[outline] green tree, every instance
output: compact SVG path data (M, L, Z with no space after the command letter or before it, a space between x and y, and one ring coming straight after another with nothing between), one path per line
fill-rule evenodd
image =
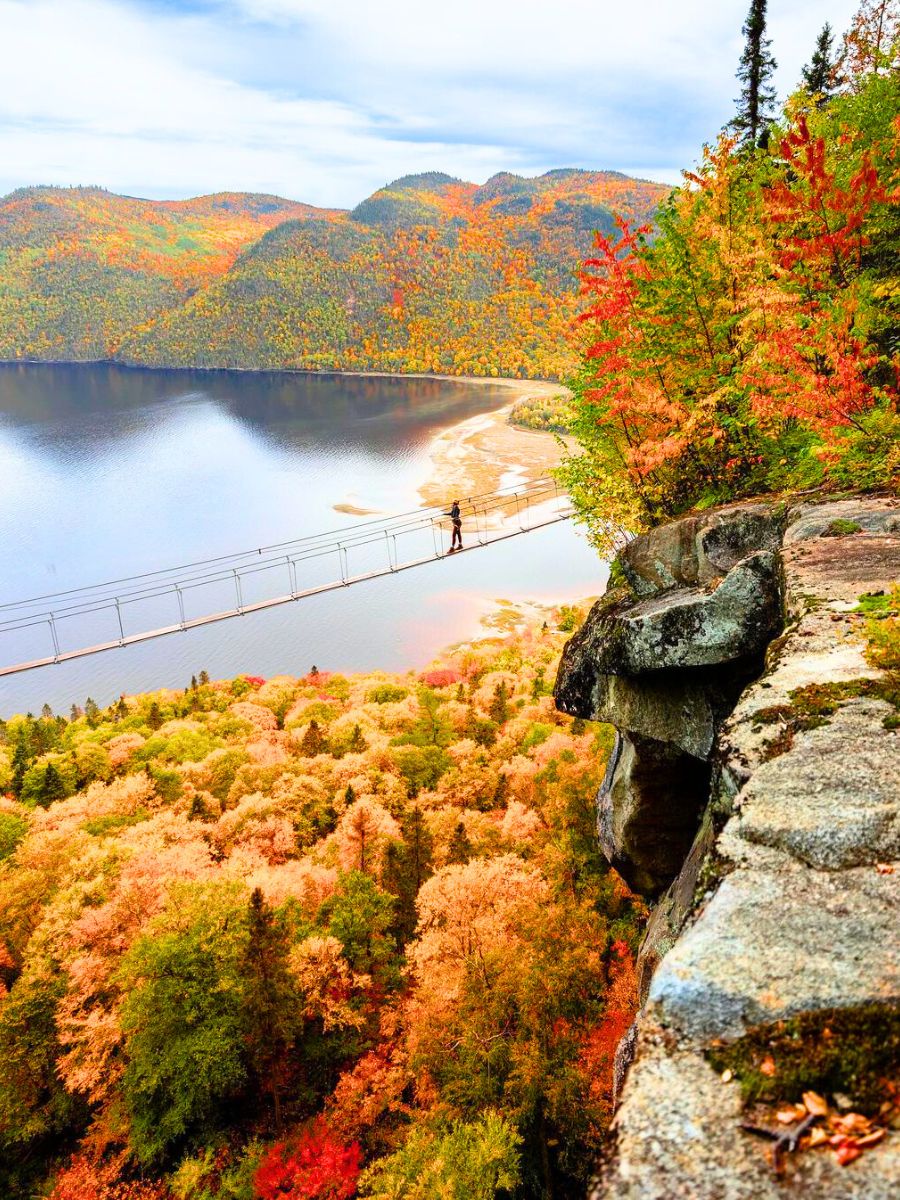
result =
M86 719L90 727L94 728L99 724L101 716L99 707L91 697L88 697L85 702L84 710Z
M37 802L41 807L47 807L55 801L65 798L67 791L65 783L57 767L51 762L44 768L43 780Z
M258 1087L270 1096L273 1104L276 1128L282 1128L282 1096L289 1050L295 1033L295 1015L298 1010L298 998L288 964L289 947L287 935L258 887L251 893L247 916L247 944L240 970L243 986L242 1009L244 1028L244 1042L249 1068Z
M751 0L750 9L742 30L745 38L745 44L737 74L741 87L741 94L737 100L738 110L730 125L740 135L744 146L751 147L765 145L768 139L768 128L774 118L775 92L772 82L777 64L770 51L771 41L766 37L767 11L767 0Z
M465 864L474 856L474 847L467 833L464 823L460 820L456 825L448 847L447 862L451 864ZM500 777L505 780L505 775Z
M353 725L351 736L347 745L348 752L353 753L363 753L368 748L368 744L361 731L359 723Z
M31 762L31 756L26 733L24 728L20 727L17 733L12 759L11 791L16 798L21 798L24 779Z
M826 22L817 38L815 50L810 61L802 70L802 85L820 107L827 103L834 90L837 63L832 51L833 45L833 33L830 24Z
M375 1163L361 1178L360 1195L375 1200L432 1200L435 1196L447 1200L494 1200L499 1195L512 1193L521 1182L520 1159L521 1137L514 1124L500 1112L491 1110L471 1122L457 1121L443 1127L424 1124L414 1126L402 1148L394 1154Z
M140 1162L162 1161L192 1135L208 1135L228 1119L228 1105L245 1089L248 1073L244 1050L245 1025L242 978L247 952L247 896L242 884L182 884L172 887L166 909L129 951L119 975L125 998L121 1015L127 1063L122 1082L123 1097L130 1119L132 1150Z
M164 719L158 702L154 700L150 705L146 720L149 727L154 731L159 729L164 723Z
M52 1152L53 1139L83 1123L86 1113L84 1104L65 1089L56 1069L56 1060L61 1051L57 1037L56 1009L65 987L63 977L45 964L34 963L21 975L0 1007L0 1058L4 1066L0 1074L0 1185L4 1195L32 1195L32 1190L18 1191L19 1166Z
M432 872L433 838L422 818L422 813L418 803L413 803L404 813L401 819L402 841L389 842L386 852L384 879L385 886L396 899L394 930L401 944L405 943L415 931L417 917L415 903L419 888Z
M496 686L489 707L489 714L492 720L498 725L503 725L509 718L510 713L508 701L508 689L505 680L501 680Z
M354 971L371 976L381 982L396 985L399 981L396 944L390 934L394 918L394 897L381 889L369 875L356 870L342 873L335 892L322 907L320 918L327 923L328 934L340 940L344 954Z
M328 744L326 737L315 718L313 718L305 731L299 747L299 754L305 757L315 757L320 754L327 752Z

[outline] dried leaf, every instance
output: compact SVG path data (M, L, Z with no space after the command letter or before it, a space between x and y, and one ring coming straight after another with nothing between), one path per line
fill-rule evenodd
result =
M894 873L894 868L893 864L887 863L880 863L876 865L877 872L881 875L890 875Z
M838 1163L842 1166L846 1166L857 1158L861 1156L862 1152L854 1142L849 1140L836 1150L836 1156Z
M732 1069L727 1069L722 1073L721 1078L722 1082L728 1083L734 1078Z
M835 1128L848 1135L867 1132L871 1129L872 1123L870 1119L858 1113L852 1112L836 1119Z
M780 1110L776 1114L776 1118L779 1123L784 1124L792 1124L806 1117L807 1113L805 1107L801 1105L796 1105Z
M810 1129L808 1145L812 1148L822 1145L828 1142L828 1134L820 1127L816 1126Z
M776 1066L773 1058L771 1055L767 1055L762 1061L759 1068L760 1072L767 1077L773 1077L776 1073Z
M808 1113L815 1116L824 1117L828 1115L829 1109L828 1104L823 1097L813 1091L808 1091L803 1093L803 1103Z
M860 1148L867 1148L878 1144L886 1136L887 1130L883 1129L877 1129L870 1133L856 1140L856 1145Z

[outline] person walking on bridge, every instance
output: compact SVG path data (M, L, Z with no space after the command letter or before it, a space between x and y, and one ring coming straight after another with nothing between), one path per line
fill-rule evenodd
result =
M449 553L453 553L457 549L463 549L461 533L461 512L458 500L453 500L450 511L445 514L451 518L452 526L452 535Z

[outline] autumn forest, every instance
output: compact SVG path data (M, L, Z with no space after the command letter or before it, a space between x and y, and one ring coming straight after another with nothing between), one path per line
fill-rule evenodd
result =
M312 664L302 677L210 679L204 670L171 689L5 717L0 737L0 1193L19 1200L539 1200L585 1196L612 1121L615 1050L638 1008L637 958L648 910L602 857L594 802L613 744L613 728L560 714L551 696L562 647L587 614L585 604L546 606L537 618L504 604L489 633L407 673L336 674ZM752 0L735 113L674 189L614 172L557 170L529 179L501 172L479 187L435 172L398 178L347 213L251 193L151 202L91 188L26 187L0 200L0 359L110 361L133 365L409 372L565 380L572 399L532 406L525 423L572 433L560 475L594 544L609 559L624 536L739 497L895 489L900 481L900 4L864 0L845 34L823 29L790 96L778 103L763 0Z

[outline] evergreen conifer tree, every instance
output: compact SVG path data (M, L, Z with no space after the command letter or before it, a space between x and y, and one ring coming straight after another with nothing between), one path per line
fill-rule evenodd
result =
M299 747L299 754L304 757L314 757L324 752L327 747L326 739L321 730L316 720L312 718L304 734Z
M777 65L770 51L771 41L765 36L767 0L751 0L750 10L743 27L745 45L736 76L743 87L737 101L738 111L731 123L731 128L739 134L745 147L765 146L768 139L768 127L774 116L775 90L771 82Z
M12 774L10 787L13 795L18 799L21 795L22 785L31 757L26 737L24 730L20 729L15 744L12 760Z
M55 801L66 797L66 789L64 781L57 767L51 762L46 766L40 791L38 802L42 807L46 807Z
M509 719L508 690L505 681L501 681L495 688L489 708L489 712L491 719L499 725L503 724Z
M811 97L815 98L820 107L825 104L833 92L835 80L836 62L832 54L833 34L830 24L826 22L817 38L816 47L810 62L802 69L802 84Z
M368 747L368 743L363 735L359 724L354 724L347 749L351 753L363 753Z
M253 890L249 902L247 948L241 973L243 985L242 1010L245 1029L245 1046L249 1065L261 1089L268 1092L273 1102L276 1127L281 1128L281 1104L285 1061L292 1039L292 1016L296 1012L297 1002L288 963L289 946L286 935L259 887Z

